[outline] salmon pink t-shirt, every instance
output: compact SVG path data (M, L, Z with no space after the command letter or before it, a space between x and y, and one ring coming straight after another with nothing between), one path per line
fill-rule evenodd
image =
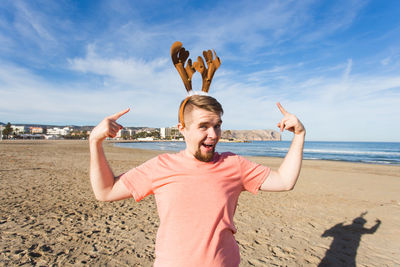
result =
M155 253L156 257L154 266L170 267L191 266L238 266L240 261L239 249L234 236L236 229L233 222L233 218L240 193L245 190L255 194L270 172L269 168L252 162L240 156L230 153L215 154L212 162L201 162L182 151L175 154L162 154L123 174L121 179L133 196L135 200L139 201L150 194L154 193L160 220L160 225L157 233Z

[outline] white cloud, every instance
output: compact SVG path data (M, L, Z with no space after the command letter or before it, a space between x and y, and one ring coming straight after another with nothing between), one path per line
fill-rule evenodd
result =
M175 81L171 76L172 64L165 58L158 58L148 62L141 59L129 58L128 59L114 58L109 59L103 58L96 54L94 46L89 46L87 54L85 58L80 58L68 59L71 69L85 73L90 73L110 78L118 84L125 84L128 86L132 86L139 90L150 90L155 92L160 91L169 91L172 86L175 85Z
M48 81L24 68L2 64L0 68L0 92L2 99L0 114L3 120L18 122L95 124L105 116L128 107L133 111L122 118L121 123L131 126L145 125L162 127L175 124L178 104L185 95L184 88L177 73L166 59L157 59L148 61L132 58L128 59L104 58L98 55L92 46L85 57L70 59L71 69L86 75L97 75L107 81L106 85L91 84L90 79L86 82L73 82L60 84ZM393 123L393 118L400 116L398 109L400 102L400 76L365 75L353 74L350 79L344 79L339 71L336 76L313 76L301 78L302 74L290 76L290 68L280 67L265 71L287 76L285 83L279 84L275 87L267 86L259 72L255 73L258 77L257 82L249 82L247 75L243 81L238 80L236 73L227 71L218 76L218 71L210 92L223 104L225 110L224 121L224 129L243 129L274 128L281 116L275 104L278 100L291 112L295 113L306 125L308 132L308 138L322 140L376 140L377 133L371 130L371 125L380 125L379 131L383 133L391 131L400 131L399 126ZM344 72L344 76L349 77L353 60L348 60ZM291 87L298 85L296 91Z
M335 75L302 77L301 73L296 76L286 73L287 80L274 87L243 82L234 82L227 77L218 80L215 85L218 89L217 96L224 105L226 112L224 119L224 127L231 128L251 129L262 128L274 128L281 116L275 104L278 100L291 112L295 113L306 125L308 132L308 138L312 140L366 140L380 140L393 141L398 140L392 133L400 131L400 126L393 122L394 118L400 117L400 76L395 75L369 74L365 75L357 74L350 75L353 60L348 60L343 74L339 72ZM256 84L265 84L260 75ZM290 138L290 135L285 135L285 138Z
M29 7L26 3L19 1L13 3L16 9L14 25L14 29L20 34L25 41L29 40L29 41L34 43L40 47L44 50L47 48L50 43L56 43L56 37L55 39L47 28L48 23L40 21L43 19L42 12L36 12L37 10Z
M349 76L351 72L353 63L352 59L348 59L347 65L343 76L343 80L347 81L349 78Z
M388 57L384 58L382 61L381 59L381 64L385 66L389 64L391 60L391 57Z
M51 82L36 75L27 69L10 65L1 65L0 72L0 93L2 97L2 104L0 110L2 120L18 122L52 123L95 124L106 115L114 113L127 107L131 107L133 111L129 121L132 125L167 126L176 123L175 112L180 101L185 95L185 89L179 82L177 73L172 73L170 69L164 67L165 60L157 60L153 62L135 61L134 59L123 61L115 59L109 60L103 59L91 54L85 59L72 60L72 66L77 70L87 73L93 73L102 77L108 82L104 85L91 84L91 79L87 82L82 81L78 82L74 81L61 83Z

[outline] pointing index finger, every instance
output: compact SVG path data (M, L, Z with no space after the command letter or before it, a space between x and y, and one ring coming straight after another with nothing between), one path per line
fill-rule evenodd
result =
M118 119L123 115L130 111L130 108L128 108L126 109L121 111L114 114L109 117L111 119L116 120Z
M289 113L284 109L280 103L281 102L277 102L277 105L282 114L285 115Z

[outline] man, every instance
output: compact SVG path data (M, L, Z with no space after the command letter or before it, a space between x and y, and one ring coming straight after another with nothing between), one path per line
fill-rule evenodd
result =
M217 100L209 96L194 95L187 98L181 105L178 127L185 139L187 149L175 154L162 154L118 177L114 176L106 160L102 147L102 141L107 137L114 137L122 127L115 121L130 110L127 109L106 118L90 134L90 178L96 198L101 201L113 201L133 197L138 201L150 194L154 194L160 219L160 226L157 233L155 266L238 266L240 261L239 249L234 237L235 229L233 219L239 195L242 191L246 190L256 194L259 189L265 191L287 191L294 187L300 172L305 132L303 125L295 116L289 113L278 103L278 107L284 116L278 125L281 131L286 130L294 132L294 137L290 148L279 169L274 171L232 153L216 153L215 148L221 135L221 129L223 109Z

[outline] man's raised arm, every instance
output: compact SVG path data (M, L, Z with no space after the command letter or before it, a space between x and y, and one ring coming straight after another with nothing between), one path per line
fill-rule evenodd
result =
M296 116L288 112L282 107L280 103L277 103L278 107L283 115L282 120L277 124L281 131L286 130L290 131L294 133L294 136L290 148L278 170L279 171L275 171L271 170L270 174L261 186L260 189L264 191L285 191L292 190L294 187L300 174L305 136L306 131L303 125Z
M102 144L105 138L109 137L113 138L123 127L115 121L130 110L129 108L107 117L96 126L92 131L89 137L90 153L90 177L92 188L97 200L104 201L113 201L125 199L131 197L130 193L120 180L114 177L114 175L106 159Z

